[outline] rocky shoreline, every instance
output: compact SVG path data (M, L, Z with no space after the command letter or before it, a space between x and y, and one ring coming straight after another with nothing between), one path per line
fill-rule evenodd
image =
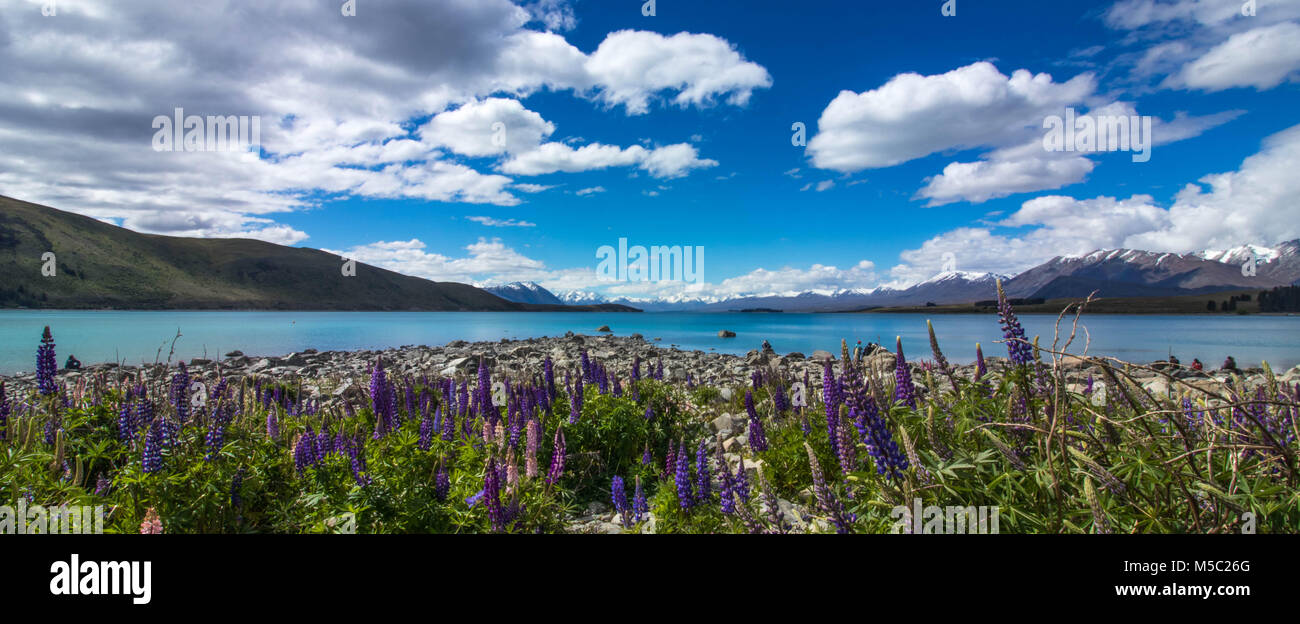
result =
M224 377L235 380L252 375L301 383L308 396L320 397L323 407L336 402L338 398L363 393L372 366L381 357L387 369L398 375L420 377L473 375L481 358L496 375L532 375L541 370L543 361L549 356L560 371L577 367L583 351L613 371L629 371L634 358L655 363L663 361L665 381L685 383L689 374L692 382L720 387L725 398L731 389L747 385L755 369L765 368L798 380L807 375L816 390L826 359L838 372L840 356L829 351L779 353L766 343L744 356L660 346L636 333L630 336L569 334L563 336L480 342L454 341L442 346L405 346L383 350L321 351L311 349L274 357L251 357L235 350L219 360L194 358L186 363L191 374L206 381ZM1130 374L1153 394L1168 395L1172 383L1174 395L1192 387L1215 393L1222 391L1235 373L1243 377L1249 389L1266 380L1263 368L1196 371L1157 361L1148 365L1129 367ZM105 363L87 365L77 371L59 370L57 380L71 389L82 378L102 375L113 382L127 375L164 376L177 364L124 365ZM1079 357L1067 356L1061 362L1070 386L1085 383L1090 374L1096 381L1105 378L1100 367ZM867 364L868 370L889 371L895 367L894 353L875 345L870 353L854 349L855 357ZM26 373L0 378L19 397L35 385L35 373ZM931 365L931 353L914 353L907 356L914 373L922 376ZM1300 365L1288 371L1273 371L1287 384L1300 382ZM975 364L952 366L956 377L973 379ZM987 366L994 371L1006 365L1006 357L986 357Z

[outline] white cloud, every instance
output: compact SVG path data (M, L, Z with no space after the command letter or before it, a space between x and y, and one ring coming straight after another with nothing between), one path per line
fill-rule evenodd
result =
M557 187L559 185L546 185L526 183L516 183L511 186L520 191L531 194L543 192Z
M540 114L525 108L517 99L489 98L481 101L471 101L454 110L439 113L420 129L419 133L423 141L431 147L445 147L460 155L479 157L533 150L555 131L555 125L544 120Z
M536 227L536 224L528 221L517 220L512 218L503 220L485 216L467 216L466 219L490 227Z
M1226 248L1248 243L1270 245L1300 237L1300 206L1294 199L1300 195L1300 178L1293 173L1300 167L1300 124L1266 138L1260 152L1245 159L1236 171L1209 175L1183 189L1168 208L1161 207L1148 195L1136 195L1124 200L1108 197L1078 199L1062 196L1043 196L1025 202L1019 210L993 226L1024 230L1020 232L996 233L993 227L960 228L935 236L917 248L900 253L901 263L889 270L895 285L905 285L926 279L939 272L944 253L954 253L962 270L1015 274L1058 255L1080 255L1097 249L1130 248L1161 252L1185 253L1215 248Z
M1200 57L1186 64L1179 73L1167 81L1170 85L1212 91L1217 91L1235 87L1253 87L1259 90L1267 90L1295 77L1300 67L1300 24L1284 22L1235 34Z
M755 63L747 61L726 41L713 35L682 33L667 37L653 32L624 30L609 34L585 63L585 68L597 86L597 98L610 106L623 105L630 115L647 113L651 98L661 92L676 91L670 102L682 107L712 105L717 98L724 98L728 104L746 106L754 90L771 86L772 80L766 69Z
M10 95L0 113L0 192L159 232L203 236L256 235L283 241L301 240L306 234L248 219L310 208L323 197L352 196L517 205L516 192L533 192L542 185L517 185L503 172L480 171L464 158L500 157L542 145L554 127L516 100L541 90L563 92L639 116L660 102L680 106L744 105L754 90L771 85L765 69L745 59L724 39L704 34L611 33L589 55L558 34L577 25L568 1L538 0L520 6L507 0L390 0L351 20L308 0L232 6L219 0L177 11L171 0L137 0L105 9L93 3L60 3L58 19L45 18L24 0L0 0L0 92ZM206 153L154 153L150 120L179 106L192 115L260 115L265 159ZM632 164L665 178L713 163L677 148L635 155ZM490 121L506 123L506 147L491 143ZM131 217L169 211L192 218ZM412 136L410 122L432 116L430 122Z
M845 90L830 102L819 119L817 132L807 146L813 164L819 168L845 172L888 167L943 151L984 147L999 147L1023 141L1030 125L1039 124L1045 115L1057 113L1091 95L1096 87L1092 74L1083 74L1063 83L1054 82L1050 75L1018 70L1009 77L1002 74L990 62L979 62L943 74L928 76L911 73L896 76L878 89L860 93Z
M917 193L917 197L929 199L928 205L935 206L961 201L977 203L1014 194L1058 189L1084 181L1097 165L1092 159L1077 152L1050 152L1043 149L1041 118L1037 124L1040 134L1021 144L996 150L984 155L982 160L968 163L956 162L948 164L941 174L927 178L926 185ZM1168 122L1153 116L1149 144L1154 147L1192 138L1238 117L1244 111L1228 111L1217 114L1193 117L1181 112ZM1139 113L1130 102L1113 102L1095 108L1082 115L1096 119L1111 117L1135 118Z
M340 256L406 274L436 281L449 281L465 283L480 282L494 278L505 282L535 280L545 275L545 266L542 262L525 256L506 246L498 239L480 239L464 248L469 254L458 258L427 252L425 243L417 238L406 241L382 241L354 247L344 251L329 251Z
M1131 65L1131 80L1141 83L1145 81L1167 88L1201 89L1211 91L1235 87L1254 87L1260 90L1273 88L1295 74L1300 66L1293 43L1300 13L1300 3L1293 0L1258 0L1254 16L1241 15L1246 0L1122 0L1109 7L1102 18L1109 28L1128 32L1120 47L1136 44L1143 49L1136 53L1123 52L1119 56L1119 65Z
M595 187L584 188L575 192L576 195L581 196L593 195L594 194L607 192L603 186L597 186Z
M551 142L540 145L536 149L513 156L501 165L501 170L508 174L532 176L560 172L570 173L603 169L611 167L635 166L657 178L672 178L684 176L692 170L717 166L717 161L699 158L697 149L688 144L678 144L648 149L636 144L627 148L593 143L576 149L563 143Z

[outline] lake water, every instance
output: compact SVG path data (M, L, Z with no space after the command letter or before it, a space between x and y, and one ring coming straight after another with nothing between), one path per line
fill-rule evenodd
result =
M902 336L905 351L913 359L930 358L924 314L623 313L369 312L154 311L84 311L0 310L0 374L35 370L35 353L43 326L51 325L60 366L70 352L85 364L116 361L132 364L165 360L178 329L183 336L175 344L176 358L215 357L236 349L250 355L281 355L309 348L324 350L380 349L408 345L440 345L455 340L478 341L564 335L567 331L590 334L606 323L619 335L639 333L661 345L742 354L768 340L778 352L826 350L838 355L840 340L892 343L895 336ZM1089 352L1143 363L1165 358L1170 349L1186 364L1196 357L1215 368L1231 353L1241 366L1255 366L1265 359L1279 371L1300 364L1300 316L1143 316L1097 315L1083 320L1093 339ZM1007 355L995 315L936 315L932 317L943 350L951 361L965 363L973 362L975 342L982 342L986 355ZM1020 318L1029 336L1041 335L1043 346L1050 346L1055 315L1025 315ZM738 337L723 340L716 335L722 328L736 332ZM1082 330L1072 353L1082 349Z

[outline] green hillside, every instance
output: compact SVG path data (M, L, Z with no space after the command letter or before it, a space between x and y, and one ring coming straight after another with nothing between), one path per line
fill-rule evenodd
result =
M0 196L0 266L5 267L0 283L0 307L158 309L251 309L508 311L555 309L509 302L483 290L465 284L429 281L358 263L355 276L344 277L341 257L318 250L290 247L249 239L200 239L141 234L88 217ZM58 273L50 278L42 275L44 253L54 252ZM580 306L560 309L583 310Z

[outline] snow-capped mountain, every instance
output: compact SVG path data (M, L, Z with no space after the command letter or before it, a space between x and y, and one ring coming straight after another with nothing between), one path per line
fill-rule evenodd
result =
M520 303L547 304L561 305L566 303L546 289L534 282L514 282L503 285L483 288L487 291L509 301ZM592 301L584 303L603 303L600 301Z
M720 312L740 310L767 309L791 312L830 312L889 306L945 305L990 300L996 297L996 281L1001 278L1009 296L1017 298L1085 297L1095 290L1102 297L1175 296L1249 288L1266 288L1300 283L1300 239L1270 246L1246 244L1228 249L1179 254L1127 249L1099 250L1079 256L1059 256L1014 276L981 272L949 271L905 288L838 289L715 298L686 293L660 298L608 298L590 291L567 291L558 298L568 304L620 303L649 311L699 311ZM1252 256L1256 259L1254 276L1241 268Z
M1026 271L1006 282L1005 287L1011 297L1082 297L1097 289L1102 297L1174 296L1245 288L1267 288L1295 283L1300 277L1300 241L1290 241L1274 247L1244 245L1226 250L1214 250L1183 254L1165 253L1128 249L1098 250L1082 256L1061 256ZM1253 253L1255 260L1254 273L1242 269Z
M601 295L597 293L583 291L572 290L562 292L556 295L560 302L567 305L580 305L606 303L606 299Z
M1208 260L1229 264L1235 264L1239 266L1243 264L1253 257L1257 263L1264 262L1271 262L1284 253L1284 245L1273 248L1247 244L1224 250L1206 250L1194 253L1198 257Z

